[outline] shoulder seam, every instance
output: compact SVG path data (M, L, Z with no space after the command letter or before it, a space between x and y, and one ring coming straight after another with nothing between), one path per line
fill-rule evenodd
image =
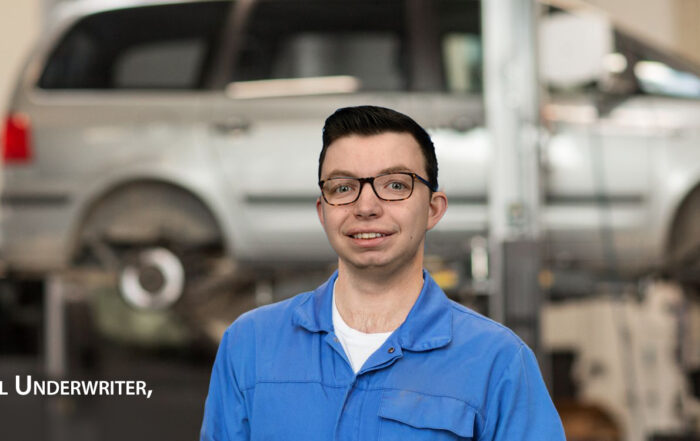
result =
M517 342L519 350L526 345L522 340L516 333L506 326L494 320L477 313L466 307L465 306L455 302L452 302L452 309L463 314L468 315L473 318L494 325L500 329L508 333Z

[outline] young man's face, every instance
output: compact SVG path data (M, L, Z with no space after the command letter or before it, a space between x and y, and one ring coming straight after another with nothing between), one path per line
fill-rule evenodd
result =
M407 199L399 201L385 201L378 198L369 184L364 184L358 200L350 205L331 206L320 197L317 201L318 215L331 245L339 256L341 265L349 265L357 269L382 268L393 271L412 264L422 266L424 236L427 230L435 226L445 212L447 201L442 191L431 194L427 186L416 179L412 195ZM338 139L328 147L322 168L321 179L326 180L335 177L371 177L390 172L402 171L415 173L427 179L425 161L418 144L411 134L387 132L379 135L366 136L352 135ZM382 237L364 238L357 237L362 233L380 233Z

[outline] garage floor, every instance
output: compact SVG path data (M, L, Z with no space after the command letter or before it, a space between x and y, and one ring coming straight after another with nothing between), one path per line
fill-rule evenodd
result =
M0 397L0 424L3 440L13 441L126 440L197 440L201 422L212 360L204 356L193 357L187 354L172 354L156 356L117 348L103 348L99 357L99 368L86 375L78 377L71 375L70 379L133 380L145 380L153 392L150 399L141 396L53 397L19 396L14 392L14 378L17 373L32 375L35 380L42 377L37 360L28 358L16 359L5 357L0 359L0 378L8 395Z

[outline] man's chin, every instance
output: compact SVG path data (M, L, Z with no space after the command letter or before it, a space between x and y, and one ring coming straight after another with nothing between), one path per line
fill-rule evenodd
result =
M390 266L388 262L378 261L352 261L348 263L356 269L363 270L368 270L377 269L377 270L386 268Z
M346 267L355 271L361 271L367 274L374 273L374 274L381 273L391 274L401 270L403 267L413 267L415 262L419 257L417 253L410 258L406 258L406 254L392 255L386 252L374 252L339 254L339 258L341 265Z
M399 270L402 266L402 262L392 259L366 258L364 259L349 259L344 261L346 267L349 269L367 274L379 275L384 274L389 275Z
M342 262L347 266L352 268L356 270L378 270L385 269L391 266L391 261L384 259L376 258L372 258L368 256L363 256L363 258L340 258L341 262Z

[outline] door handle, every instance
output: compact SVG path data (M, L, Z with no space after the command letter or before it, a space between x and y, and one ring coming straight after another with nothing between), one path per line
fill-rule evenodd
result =
M224 120L217 121L212 124L212 128L216 131L222 134L228 134L233 135L238 134L249 131L251 125L250 122L242 118L236 117L232 117Z
M471 116L466 115L462 115L456 117L451 120L449 125L451 129L460 132L466 132L479 126L479 121L475 118Z

